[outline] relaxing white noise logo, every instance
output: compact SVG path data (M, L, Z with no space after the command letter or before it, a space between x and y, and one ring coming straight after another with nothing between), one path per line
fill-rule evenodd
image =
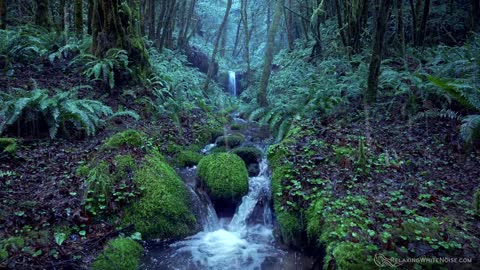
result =
M459 263L464 264L468 263L472 263L472 258L458 258L452 257L454 258L446 257L439 258L433 257L405 258L386 257L385 255L376 253L374 257L374 262L377 266L382 267L388 267L395 268L407 263L420 264L427 263L432 264Z
M397 261L399 260L395 260L395 258L389 258L383 255L384 254L380 254L376 253L374 257L374 262L377 266L382 267L391 267L395 268L402 265L404 263Z

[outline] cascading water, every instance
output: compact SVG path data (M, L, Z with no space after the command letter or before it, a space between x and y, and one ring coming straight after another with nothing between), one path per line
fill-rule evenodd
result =
M236 73L233 71L229 71L228 86L229 91L232 96L237 96L237 94Z
M277 244L273 235L273 214L270 206L271 196L269 171L267 162L265 158L259 163L260 171L257 176L249 178L249 191L243 198L235 213L231 219L219 219L207 194L202 191L196 189L196 168L185 169L181 175L185 180L191 194L194 211L203 231L167 246L154 244L150 247L148 242L146 248L147 252L142 265L141 269L190 270L216 270L257 269L266 270L289 269L310 269L311 261L295 252L281 249ZM205 147L202 152L207 153L216 145L212 144Z

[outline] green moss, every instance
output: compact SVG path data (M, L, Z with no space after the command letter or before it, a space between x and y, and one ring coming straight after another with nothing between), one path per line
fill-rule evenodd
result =
M127 179L135 171L137 166L134 157L130 155L116 155L113 162L115 169L114 175L116 180L118 181Z
M13 156L16 154L17 148L17 140L13 138L0 138L0 153L5 153L9 155Z
M114 135L108 139L106 141L102 147L102 150L106 150L117 149L121 147L129 146L136 147L140 147L143 145L144 139L142 135L142 134L137 131L133 130L127 130L122 132L121 132Z
M128 238L124 238L120 237L115 239L108 242L102 252L92 264L92 270L133 270L138 268L140 264L139 259L142 255L143 251L143 247L138 243L133 240Z
M216 141L216 139L224 135L225 133L224 129L222 128L219 128L211 130L211 140L212 142Z
M219 146L226 146L230 148L234 148L240 145L244 142L245 138L241 135L228 135L224 136L221 136L216 139L216 144Z
M6 249L2 248L0 248L0 262L6 261L8 259L9 255Z
M185 186L176 173L163 159L160 154L153 154L146 156L146 161L136 173L134 179L138 186L143 187L144 191L141 197L136 201L132 202L130 206L126 208L123 223L125 225L134 224L137 231L147 238L159 238L163 239L176 238L180 238L192 233L196 221L189 207L187 191Z
M247 165L250 164L258 162L262 155L262 153L258 148L254 147L240 147L235 149L231 152L242 158Z
M199 162L203 157L200 153L191 151L182 151L176 155L174 159L176 164L181 167L189 167L197 165Z
M228 153L216 153L204 157L200 162L198 166L198 173L201 179L212 199L217 200L230 200L234 202L238 200L248 192L248 174L246 166L243 160L236 155Z
M341 242L332 249L331 253L326 251L331 254L326 262L326 265L331 265L333 260L335 263L336 269L341 270L357 270L375 269L377 268L373 262L372 258L367 254L367 248L364 244L349 242Z
M175 143L172 143L168 144L165 150L166 153L169 154L176 154L180 152L184 149L183 147Z
M224 146L220 147L216 146L218 147L214 147L210 152L211 153L223 153L227 152L227 148Z

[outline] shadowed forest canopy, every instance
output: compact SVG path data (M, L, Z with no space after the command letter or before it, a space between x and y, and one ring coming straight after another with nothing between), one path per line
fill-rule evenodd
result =
M0 0L0 269L264 269L480 269L480 0Z

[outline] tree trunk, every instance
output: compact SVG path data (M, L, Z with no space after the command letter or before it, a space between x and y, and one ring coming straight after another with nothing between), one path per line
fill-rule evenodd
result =
M94 0L88 0L88 4L87 27L87 32L90 36L92 33L92 21L94 6Z
M6 0L0 0L0 29L6 29L6 23L7 9L7 5Z
M149 38L152 40L156 39L155 38L156 29L155 28L156 23L155 8L155 1L153 0L148 0L148 8L149 32Z
M376 102L377 95L378 89L378 79L380 72L380 68L383 51L384 38L385 36L387 23L388 23L390 7L392 6L393 0L383 0L380 5L379 12L376 23L376 30L374 39L373 44L371 60L369 68L368 83L365 95L365 103L370 104Z
M204 87L204 91L206 92L207 91L209 87L210 81L213 76L216 57L218 50L219 45L222 34L223 33L227 23L229 15L232 5L232 0L228 0L227 5L227 6L223 20L218 31L216 39L214 44L214 48L209 65L206 81Z
M400 50L402 57L404 57L406 52L405 51L406 47L405 42L405 29L403 19L403 0L397 0L397 38L399 45Z
M108 50L114 48L120 48L127 51L132 68L137 76L146 76L150 69L148 54L145 48L144 43L139 34L139 30L134 21L138 15L137 8L131 8L127 3L120 0L94 0L94 15L92 19L93 41L92 51L97 57L104 57Z
M83 33L83 0L75 0L75 32L79 38L80 37L81 37Z
M480 0L470 0L470 27L469 27L471 31L480 31Z
M427 33L426 32L427 28L427 24L430 11L430 0L425 0L422 18L421 23L418 34L417 40L418 44L416 45L421 46L425 45L424 44L425 37Z
M35 0L36 5L35 14L35 23L39 26L47 28L50 28L51 24L51 19L49 13L49 1L47 0Z
M265 53L265 57L262 75L260 82L257 98L257 102L260 107L264 107L268 106L267 94L267 90L271 73L272 64L274 55L274 46L277 27L279 23L282 11L283 5L283 0L277 0L276 7L274 13L273 18L268 34L267 44Z
M245 39L245 56L247 64L247 71L246 73L248 77L251 70L250 51L250 39L251 35L249 31L248 20L248 0L242 0L241 7L241 16L243 24ZM247 82L248 80L248 78L247 77Z
M285 23L287 38L288 47L289 51L292 51L294 48L293 26L293 17L292 13L289 9L293 8L292 7L292 0L288 0L288 10L287 7L284 7L284 11Z

